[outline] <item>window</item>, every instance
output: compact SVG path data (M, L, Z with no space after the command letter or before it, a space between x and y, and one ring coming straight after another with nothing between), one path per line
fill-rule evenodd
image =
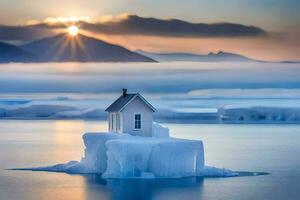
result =
M135 119L134 123L135 121L134 128L137 130L141 129L141 114L135 114L135 116L134 121Z

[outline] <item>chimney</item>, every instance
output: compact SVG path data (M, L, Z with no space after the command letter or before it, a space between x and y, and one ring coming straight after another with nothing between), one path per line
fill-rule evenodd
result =
M123 97L126 97L127 95L127 89L123 88L122 91L123 89Z

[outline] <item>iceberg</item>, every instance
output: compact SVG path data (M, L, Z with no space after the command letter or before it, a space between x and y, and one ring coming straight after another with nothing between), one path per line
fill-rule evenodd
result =
M108 132L96 133L87 133L83 135L83 139L85 147L84 155L80 162L76 161L71 161L67 163L45 167L31 168L23 168L22 170L64 172L74 174L85 174L94 173L101 174L103 178L140 178L144 179L161 178L179 178L196 176L209 177L225 177L236 176L239 174L230 170L205 166L203 141L182 139L169 137L169 129L162 126L154 122L153 137L148 137L134 136L124 133L112 133Z
M152 136L155 137L164 138L168 138L169 136L169 128L161 126L159 123L155 122L153 122L152 125Z
M148 176L159 178L177 178L191 176L196 176L198 171L200 171L204 166L203 145L201 141L184 140L180 139L170 138L166 139L154 138L147 139L138 137L136 138L132 138L113 140L106 142L108 160L107 161L107 168L103 175L106 178L131 178Z

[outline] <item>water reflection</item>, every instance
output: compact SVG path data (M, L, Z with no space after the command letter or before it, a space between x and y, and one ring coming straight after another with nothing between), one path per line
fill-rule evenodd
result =
M113 200L135 200L166 199L176 199L180 200L184 198L191 199L199 199L201 196L202 187L204 179L200 177L194 177L179 179L158 179L152 180L130 179L125 180L117 179L102 179L100 175L85 175L84 178L86 182L86 187L87 193L86 199L95 199L101 190L101 194L107 194L106 198Z
M79 160L82 156L84 148L82 137L83 134L87 132L99 132L107 130L107 124L105 121L97 122L91 122L87 123L81 120L54 120L52 126L53 124L52 136L51 140L53 141L53 145L51 150L49 153L49 157L51 157L51 160L55 160L61 162L66 162L70 160Z
M76 123L69 121L61 120L63 121L55 121L54 124L54 139L56 144L61 146L70 145L74 144L74 134L82 134L85 128L85 123L82 121L76 121ZM79 143L81 142L81 138L77 138L76 143L79 141Z

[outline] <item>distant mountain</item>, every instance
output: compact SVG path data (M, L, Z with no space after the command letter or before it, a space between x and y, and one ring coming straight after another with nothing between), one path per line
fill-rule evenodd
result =
M0 42L0 63L15 62L28 62L32 60L34 58L33 55L26 51L18 47L13 45Z
M297 61L281 61L280 63L294 64L296 64L300 63L300 59L299 61L295 60Z
M136 51L136 52L143 55L151 58L160 62L177 61L182 61L203 62L227 62L225 61L232 62L251 62L258 61L238 54L231 53L220 51L217 53L211 53L203 55L199 54L179 53L153 53L140 50Z
M60 34L55 36L31 42L20 47L33 54L38 58L37 62L156 62L156 61L143 55L133 52L123 47L105 42L101 40L96 39L82 35L78 35L75 37L71 37L65 34Z

